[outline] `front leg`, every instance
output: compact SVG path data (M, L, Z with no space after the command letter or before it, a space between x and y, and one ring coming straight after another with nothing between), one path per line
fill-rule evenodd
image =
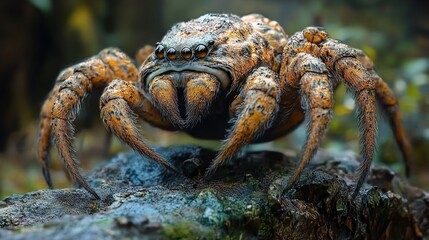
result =
M234 124L228 135L222 148L206 172L206 177L212 173L226 160L232 157L239 149L259 136L270 126L277 113L280 99L280 88L279 79L276 73L266 67L261 67L252 73L248 78L240 94L236 99L231 107L233 113L238 112L237 116L234 120Z
M154 160L169 169L177 172L177 170L164 159L160 156L146 144L138 130L135 120L135 112L150 122L156 122L160 125L169 127L169 123L159 115L161 114L153 108L146 108L151 105L148 100L144 98L143 94L131 83L119 79L113 81L105 90L100 99L101 116L106 128L128 145L132 147L137 152Z
M74 179L76 181L96 198L100 197L88 185L80 173L71 143L73 138L73 132L72 122L78 113L80 104L86 95L94 88L103 88L115 78L120 78L132 82L137 81L137 69L129 58L123 53L117 49L108 48L86 61L68 68L60 74L53 89L44 103L40 115L40 121L37 151L39 160L41 163L44 176L49 187L52 188L52 184L48 164L51 137L53 136L55 145L56 145L60 156Z

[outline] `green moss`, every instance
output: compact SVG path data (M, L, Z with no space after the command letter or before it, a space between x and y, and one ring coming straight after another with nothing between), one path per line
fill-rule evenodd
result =
M14 232L21 232L23 229L23 227L13 226L15 227L11 227L8 229Z
M379 206L381 201L380 193L378 192L376 188L373 188L368 191L368 204L371 206Z
M277 233L281 232L280 229L284 229L285 224L280 221L278 217L274 216L271 212L267 211L265 215L262 216L261 223L258 230L258 238L263 239L272 239L276 236L273 235L277 232Z
M90 206L90 213L93 214L98 213L100 210L100 205L99 201L95 201L91 203Z
M201 225L197 225L193 224L190 222L183 221L179 221L172 224L167 224L163 225L163 229L162 231L164 235L165 235L167 239L196 239L197 236L198 238L199 239L212 239L215 237L215 233L207 228Z

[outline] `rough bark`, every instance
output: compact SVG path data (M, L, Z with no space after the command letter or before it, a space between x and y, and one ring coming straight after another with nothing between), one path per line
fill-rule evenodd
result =
M429 198L427 193L410 185L395 173L385 168L373 168L367 182L356 199L350 198L354 185L353 174L359 165L359 157L352 153L331 154L321 151L305 170L293 188L279 198L282 187L293 169L295 158L274 152L251 152L230 161L210 179L202 181L201 177L215 153L207 149L188 145L158 149L173 164L183 172L182 176L171 173L151 161L133 153L120 154L91 173L87 178L92 187L102 196L102 201L98 201L82 189L43 190L20 195L13 195L0 201L0 239L115 239L119 238L142 239L251 239L255 238L266 239L417 239L429 236Z

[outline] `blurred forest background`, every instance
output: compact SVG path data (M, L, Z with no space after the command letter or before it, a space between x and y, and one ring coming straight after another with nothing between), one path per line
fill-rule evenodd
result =
M8 0L0 2L0 187L0 199L10 194L28 192L46 187L35 152L39 108L47 94L51 89L58 73L64 68L91 56L107 46L117 46L132 57L144 44L155 44L175 22L188 20L209 12L234 13L240 15L257 12L279 22L289 35L310 25L324 26L331 36L363 50L374 60L380 74L394 90L399 99L404 123L411 138L415 157L411 180L415 184L429 190L429 18L429 1L409 0L354 0L350 1L338 0L321 1L317 0L220 0L216 1L200 0L144 0L105 1L101 0ZM98 97L91 94L75 124L78 130L75 145L82 168L88 171L113 154L129 149L114 139L108 151L104 149L107 136L99 116ZM359 150L353 99L345 94L344 88L339 88L336 94L335 114L322 147L334 151ZM399 172L403 172L403 162L386 121L379 121L379 142L376 165L386 164ZM161 132L142 123L144 134L151 142L163 145L177 144L187 142L217 148L220 142L200 141L178 133ZM269 144L255 145L252 149L274 149L280 151L299 151L304 141L305 133L302 127L292 134ZM56 188L70 186L62 170L62 163L52 150L52 174Z

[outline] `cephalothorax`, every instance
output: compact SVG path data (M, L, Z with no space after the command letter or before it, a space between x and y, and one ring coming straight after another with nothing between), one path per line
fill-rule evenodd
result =
M309 27L288 37L278 23L256 14L241 17L225 14L207 14L193 20L176 24L154 48L146 47L144 52L149 52L139 71L130 59L118 49L110 48L103 50L97 55L81 63L68 68L59 75L54 88L42 107L38 147L38 154L46 181L52 187L47 160L52 136L61 157L74 179L94 196L99 198L95 191L90 188L79 172L73 153L71 143L73 132L71 124L75 117L82 99L94 88L105 88L100 100L101 116L106 127L115 135L138 152L151 158L171 170L176 169L148 146L137 129L134 116L140 117L154 126L169 130L182 130L198 138L225 139L223 146L207 171L209 175L226 160L230 158L243 146L249 143L272 140L293 130L306 118L308 119L307 140L303 148L298 166L289 180L287 188L295 182L302 170L315 154L332 115L333 101L333 91L339 83L344 82L357 100L363 162L353 196L356 196L366 177L374 154L376 133L376 121L375 108L377 99L388 118L397 142L406 162L410 157L410 148L400 121L397 100L390 89L374 70L372 61L361 51L328 37L326 32L319 28Z

